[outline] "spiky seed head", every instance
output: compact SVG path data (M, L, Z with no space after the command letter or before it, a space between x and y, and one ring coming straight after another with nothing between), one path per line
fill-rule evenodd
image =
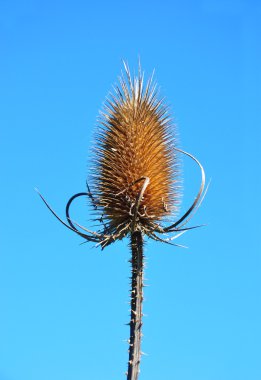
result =
M124 64L124 72L119 79L119 84L107 99L100 117L95 138L94 154L92 174L92 185L93 195L97 200L97 205L107 223L109 233L117 233L121 231L124 236L129 233L132 224L135 205L144 183L143 177L149 177L149 182L139 203L136 221L136 229L148 233L155 228L155 224L176 211L179 201L179 197L177 184L179 172L177 158L174 149L176 142L175 129L163 99L159 97L158 91L151 77L144 85L144 76L140 69L138 76L131 77L128 66Z

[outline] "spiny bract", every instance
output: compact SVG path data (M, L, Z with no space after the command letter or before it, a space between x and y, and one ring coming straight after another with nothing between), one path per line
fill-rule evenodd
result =
M119 79L120 86L116 87L114 93L109 96L99 119L99 123L95 137L95 141L91 185L93 198L98 209L102 214L107 227L107 233L116 234L116 238L123 238L133 227L133 219L135 219L135 229L149 234L154 231L157 222L176 211L179 203L178 184L178 163L174 148L176 144L175 129L163 99L158 97L158 91L151 78L144 85L144 76L140 68L138 76L131 77L128 66L124 63L125 72ZM136 218L133 216L137 205ZM140 202L136 201L140 194Z

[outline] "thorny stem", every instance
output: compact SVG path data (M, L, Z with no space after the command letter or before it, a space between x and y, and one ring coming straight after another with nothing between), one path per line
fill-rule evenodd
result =
M129 352L129 360L128 365L127 380L138 380L141 352L141 339L142 335L141 331L142 325L142 315L143 287L143 266L144 268L143 259L143 242L142 233L139 231L134 231L131 235L131 245L132 257L130 261L132 265L131 290L131 312L130 329Z

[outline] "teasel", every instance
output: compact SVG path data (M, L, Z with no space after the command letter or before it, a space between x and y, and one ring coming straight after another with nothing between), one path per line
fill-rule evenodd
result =
M126 237L130 238L131 257L130 261L132 269L131 276L131 297L129 353L127 380L137 380L139 375L141 352L142 322L142 308L144 280L144 254L143 249L145 236L154 240L177 246L173 241L188 230L199 227L199 226L186 227L193 214L199 207L204 197L205 177L204 169L198 160L192 155L178 148L175 128L164 100L160 95L152 76L144 84L144 75L139 64L138 75L132 77L128 65L124 62L124 71L119 78L119 83L107 99L99 118L95 138L90 183L92 191L87 183L87 191L76 194L70 198L66 206L66 215L67 223L58 216L39 192L40 196L48 208L61 223L87 241L95 243L103 249L113 243ZM192 204L183 216L174 221L180 202L180 174L179 157L180 153L190 158L199 166L201 173L201 186ZM81 196L88 198L101 224L101 228L95 232L88 229L73 221L70 217L70 208L72 201Z

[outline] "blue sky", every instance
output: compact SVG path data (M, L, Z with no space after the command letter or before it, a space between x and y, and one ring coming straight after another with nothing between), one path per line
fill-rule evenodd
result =
M261 9L260 2L252 0L158 1L107 2L69 1L0 1L0 6L0 134L1 146L0 295L0 380L94 380L124 378L127 360L128 317L129 263L128 241L119 242L102 252L88 244L80 245L81 239L60 225L50 214L34 191L36 185L60 215L64 215L64 207L70 195L84 190L94 129L99 109L122 68L121 58L126 59L132 69L136 69L139 54L146 75L156 69L156 79L169 104L179 130L180 146L198 157L204 165L208 179L213 178L207 197L192 223L206 223L207 227L187 233L178 241L190 247L186 250L148 241L145 252L147 260L144 317L143 356L140 379L159 380L261 380L260 220L260 96L261 80L260 25ZM184 160L184 193L182 211L189 205L199 186L199 171L189 160ZM88 210L83 199L73 206L74 218L88 226Z

